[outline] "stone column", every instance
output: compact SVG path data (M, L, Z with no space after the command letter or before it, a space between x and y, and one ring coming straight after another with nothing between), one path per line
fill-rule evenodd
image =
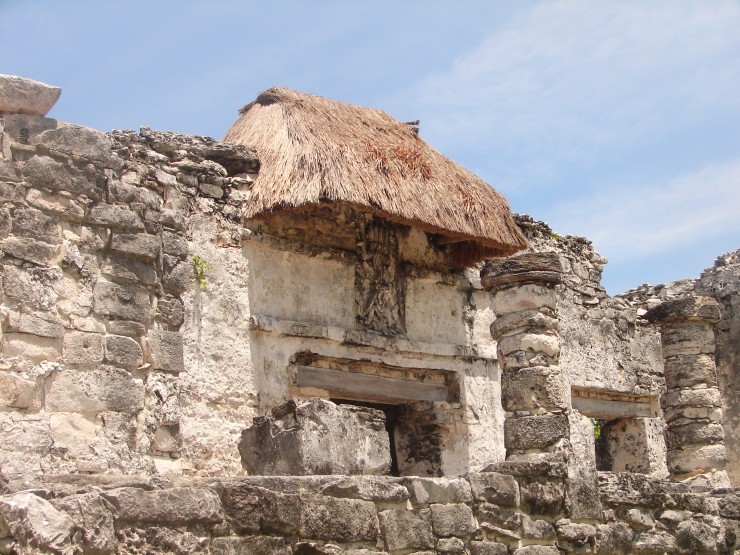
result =
M727 459L722 422L722 411L714 358L715 340L712 325L720 320L719 304L710 297L691 296L665 302L649 311L645 316L648 321L660 327L666 385L667 390L661 401L667 425L666 440L669 471L676 480L690 480L694 487L729 487L729 480L724 469Z
M481 271L482 286L492 294L493 309L497 317L491 326L491 334L498 343L498 360L502 375L502 405L507 414L504 431L507 460L532 460L559 449L563 441L570 438L570 426L568 412L571 407L569 387L559 362L561 340L558 333L556 285L562 282L562 270L559 258L555 253L528 253L511 258L488 261Z

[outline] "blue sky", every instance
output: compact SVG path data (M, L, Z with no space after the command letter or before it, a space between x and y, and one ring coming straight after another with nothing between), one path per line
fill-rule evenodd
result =
M508 198L513 210L547 221L559 234L585 235L608 260L603 282L612 295L645 282L654 284L697 275L719 255L740 245L740 1L684 2L521 1L517 2L409 0L323 1L91 1L0 0L0 73L23 75L63 87L63 95L49 116L103 130L150 128L222 137L240 108L268 86L280 85L384 110L402 121L420 119L423 139L483 178Z

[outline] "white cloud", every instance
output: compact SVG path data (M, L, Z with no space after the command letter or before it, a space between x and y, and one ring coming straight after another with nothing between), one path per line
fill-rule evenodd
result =
M554 207L550 221L554 228L564 232L573 231L573 223L577 222L577 234L583 234L593 241L597 249L615 263L641 259L654 253L676 250L721 236L736 237L740 247L740 158L724 164L709 166L699 171L675 177L660 183L620 186L598 192L589 197L576 200Z
M705 116L707 111L740 110L740 3L720 0L709 2L605 2L588 0L543 2L512 20L454 63L452 67L419 83L416 92L422 107L435 115L425 130L436 137L479 144L482 139L492 149L538 145L549 155L570 159L585 156L596 147L614 148L678 121L682 123Z

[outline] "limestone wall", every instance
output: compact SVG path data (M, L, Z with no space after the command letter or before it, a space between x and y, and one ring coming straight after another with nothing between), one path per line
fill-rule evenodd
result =
M0 552L184 554L200 553L273 555L306 554L388 555L447 553L468 553L472 555L553 555L587 553L607 555L648 554L699 554L732 553L740 523L740 491L727 490L708 495L693 494L685 486L653 480L640 475L601 473L596 503L601 507L600 517L580 521L568 510L570 491L564 464L500 463L483 472L456 479L318 476L308 477L253 477L237 479L183 479L170 483L135 477L67 477L64 482L45 483L43 489L0 496Z

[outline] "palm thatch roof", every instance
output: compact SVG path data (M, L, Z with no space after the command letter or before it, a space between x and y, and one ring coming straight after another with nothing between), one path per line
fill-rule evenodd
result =
M391 221L412 225L442 236L459 262L470 264L492 256L506 256L526 247L526 240L513 220L507 201L482 180L433 149L418 137L418 128L397 121L383 111L361 107L283 88L274 87L264 92L240 111L240 116L227 132L224 141L255 147L260 159L260 171L252 189L253 198L245 208L244 216L249 218L326 201L348 205L374 213Z

